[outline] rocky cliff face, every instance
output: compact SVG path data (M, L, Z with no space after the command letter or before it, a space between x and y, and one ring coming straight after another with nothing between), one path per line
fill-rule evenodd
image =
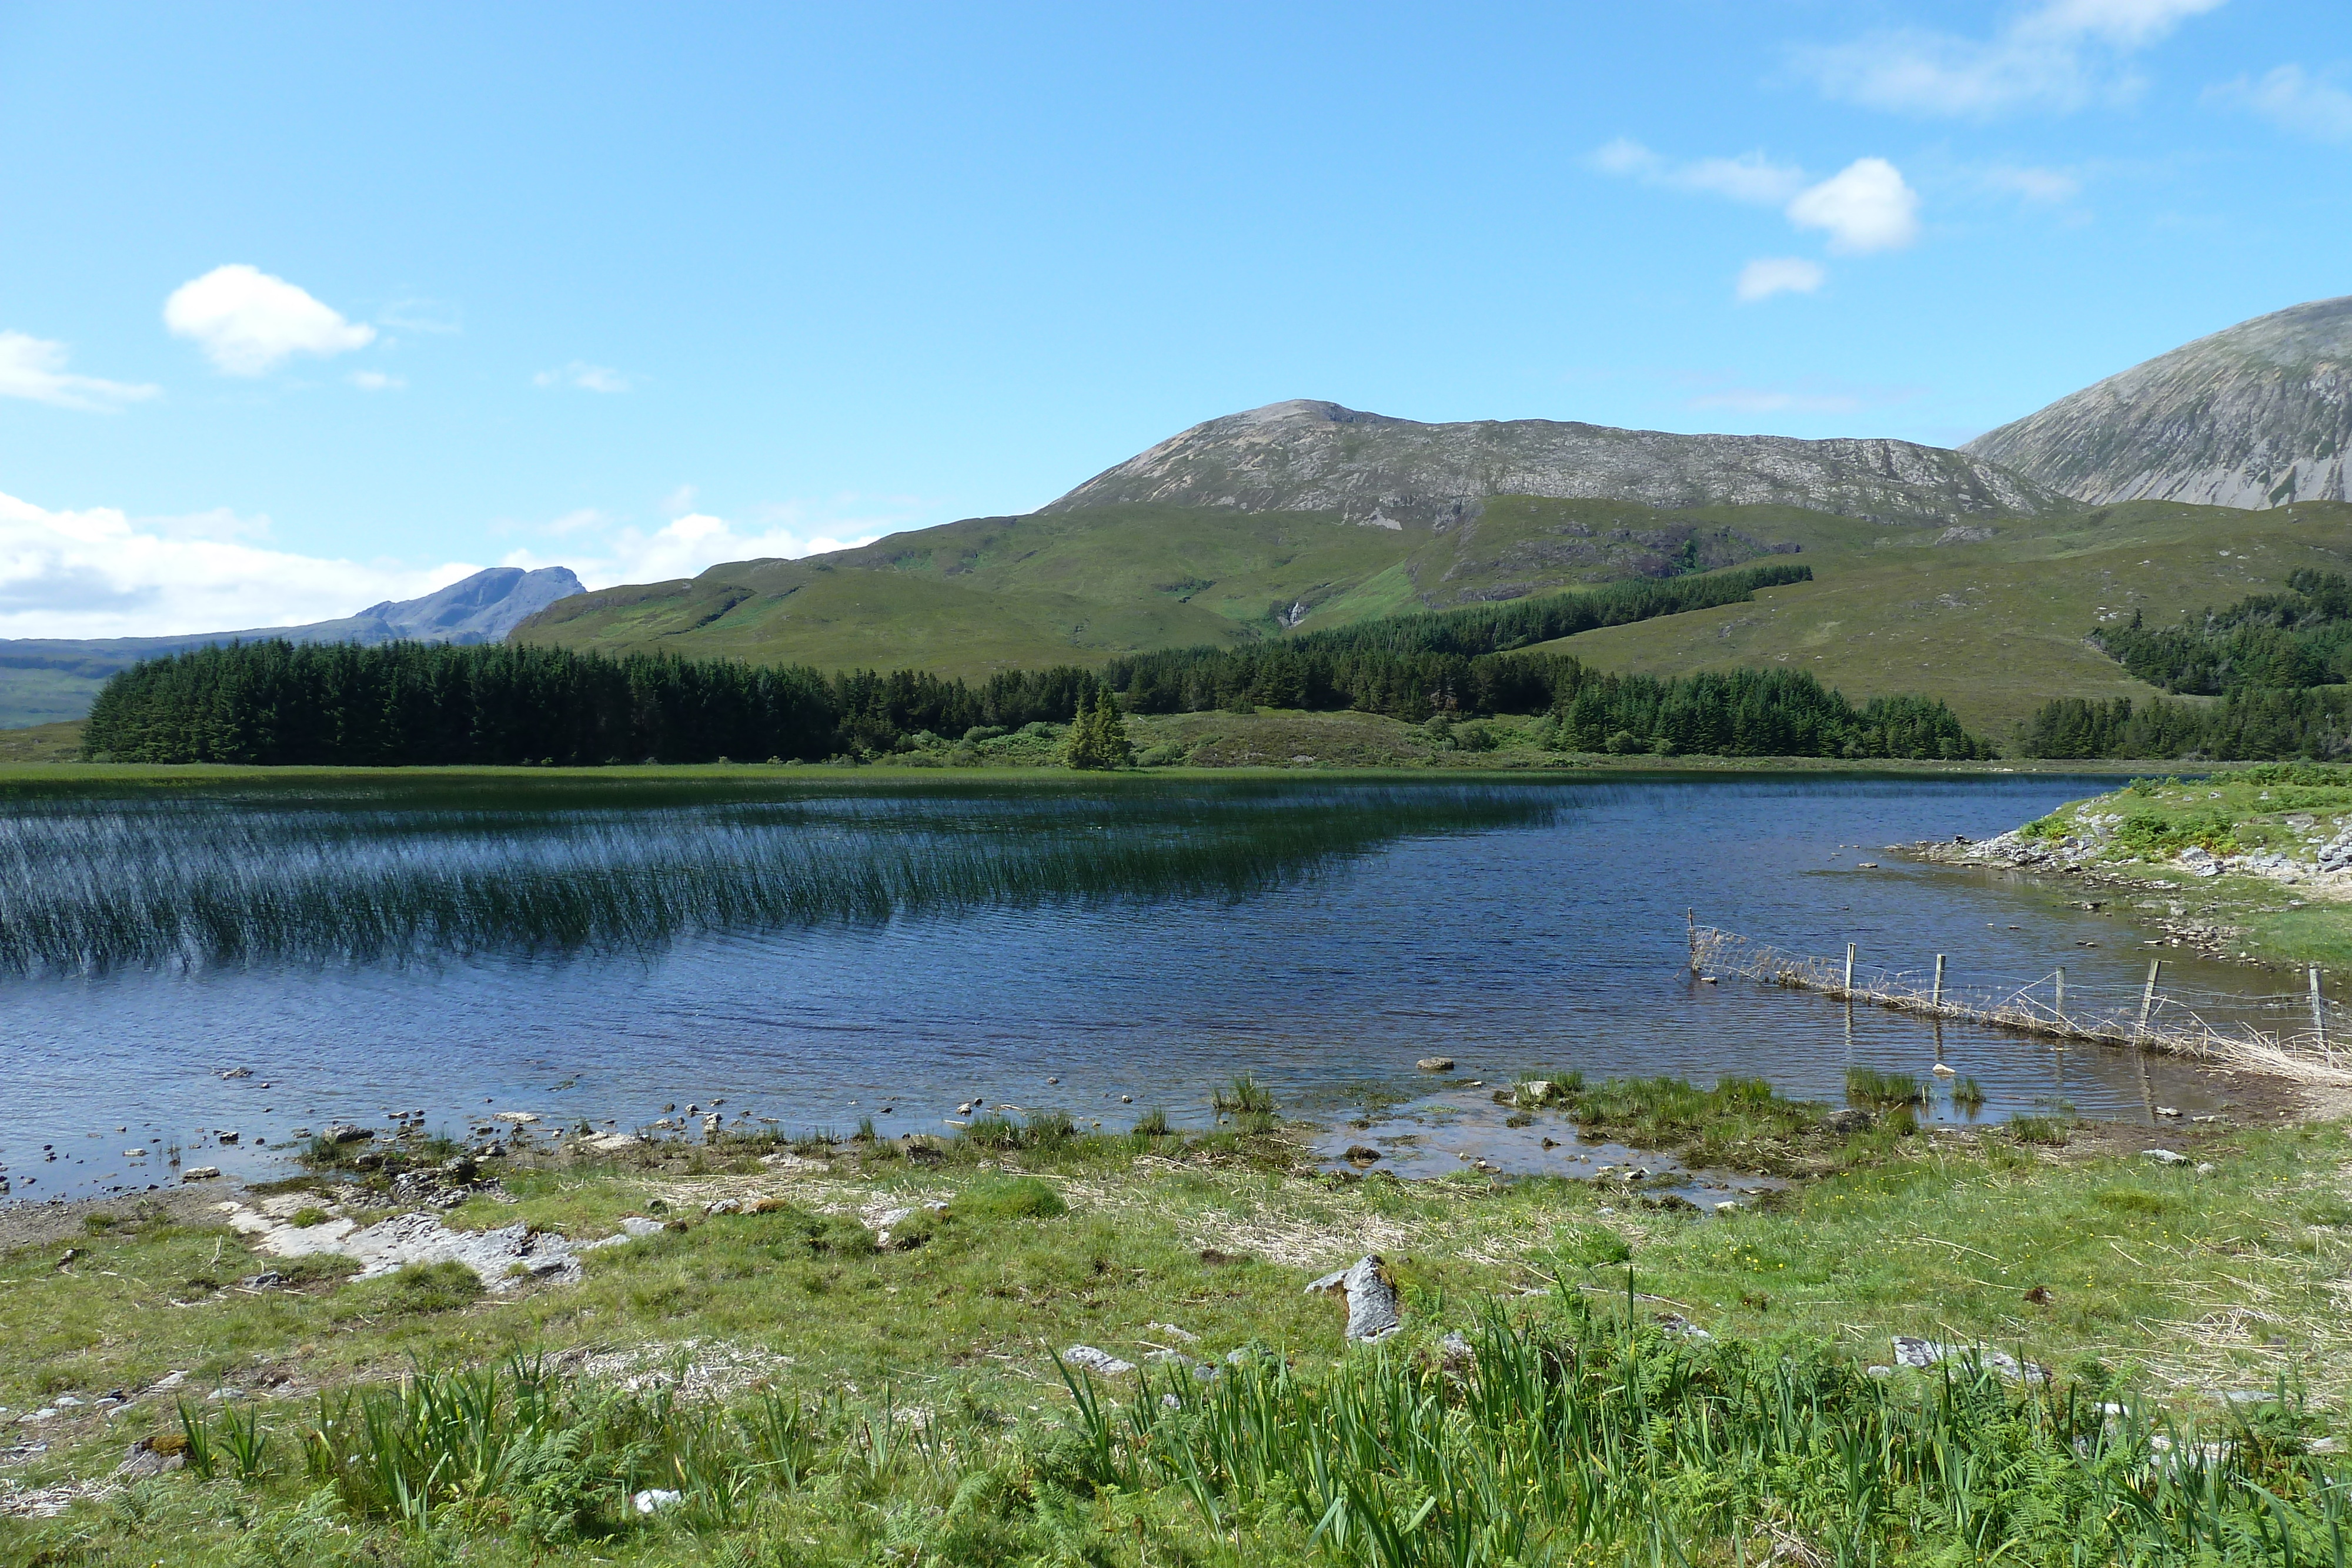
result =
M1973 441L1963 449L2084 502L2102 504L2143 498L2255 508L2311 500L2352 500L2352 296L2301 305L2242 323L2125 371Z
M1506 494L1575 499L1621 498L1666 509L1735 503L1785 505L1901 524L1943 524L1965 517L2037 514L2068 508L2066 500L1982 458L1895 440L1678 434L1537 420L1432 424L1298 399L1198 424L1092 479L1043 508L1051 511L1123 502L1152 502L1265 510L1331 510L1360 525L1421 523L1444 528L1476 514L1486 497Z

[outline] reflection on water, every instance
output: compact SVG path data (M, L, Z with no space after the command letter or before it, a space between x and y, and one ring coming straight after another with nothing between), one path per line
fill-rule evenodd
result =
M0 1155L24 1197L97 1180L163 1181L163 1146L236 1170L256 1137L415 1109L451 1130L493 1108L629 1127L690 1102L808 1127L934 1131L973 1098L1121 1124L1153 1105L1197 1124L1212 1086L1249 1071L1297 1109L1331 1113L1410 1077L1416 1057L1454 1055L1465 1074L1759 1074L1789 1094L1835 1100L1850 1063L1923 1073L1938 1051L1933 1024L1768 987L1698 984L1685 966L1685 914L1798 950L1832 954L1851 940L1891 967L1947 958L1955 985L2023 981L2063 961L2080 984L2132 984L2145 964L2127 922L1981 873L1900 863L1885 843L1999 831L2097 787L2065 779L1655 778L1395 785L1318 776L1235 784L1141 780L992 789L782 788L655 798L286 793L13 806L0 831L0 934L16 977L0 982L14 1092L0 1109ZM2180 1064L2080 1050L1948 1025L1941 1057L1987 1092L1981 1110L1939 1103L1937 1116L1995 1118L2063 1101L2093 1116L2213 1109L2228 1090ZM2243 970L2181 963L2182 983L2243 987Z

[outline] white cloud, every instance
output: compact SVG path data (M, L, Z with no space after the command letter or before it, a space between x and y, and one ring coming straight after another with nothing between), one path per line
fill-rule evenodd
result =
M2352 142L2352 93L2326 79L2311 77L2298 65L2289 64L2273 68L2256 80L2242 77L2207 89L2207 101L2249 110L2294 133L2322 141Z
M1796 257L1767 257L1750 261L1742 268L1736 285L1736 297L1742 302L1755 302L1782 292L1812 293L1827 279L1825 269L1811 260Z
M920 525L920 518L896 504L858 506L859 497L843 497L831 505L769 504L751 508L758 520L748 524L691 510L650 531L631 525L614 528L605 515L589 508L570 513L539 528L541 532L578 542L551 553L529 548L511 551L500 563L529 568L557 564L570 566L591 589L626 583L657 582L694 576L714 565L761 559L792 559L857 548L892 532ZM599 530L604 537L594 539L582 537Z
M406 387L407 382L404 377L374 371L353 371L348 379L352 385L364 391L401 390Z
M64 344L11 330L0 332L0 396L14 397L85 412L117 412L124 403L153 398L161 391L156 385L122 383L67 372L68 350Z
M1587 163L1599 172L1666 187L1717 194L1746 203L1772 205L1784 202L1803 185L1804 172L1795 166L1772 163L1760 150L1732 157L1714 157L1675 162L1631 139L1618 138L1589 156Z
M1874 108L1915 114L1985 119L2024 109L2072 111L2093 102L2126 102L2145 86L2123 57L2158 42L2186 20L2217 8L2224 0L2042 0L1983 40L1921 29L1878 30L1841 45L1799 48L1795 64L1830 96Z
M462 324L456 308L428 298L404 297L393 301L377 313L376 319L383 326L401 330L437 335L452 335L462 333Z
M1917 196L1893 164L1880 157L1859 158L1835 175L1798 193L1787 207L1787 216L1797 227L1824 230L1829 234L1828 249L1833 254L1863 254L1908 246L1918 237Z
M183 634L301 623L344 616L378 601L415 597L469 575L477 567L453 563L422 570L386 563L320 559L259 548L238 538L267 530L268 519L242 519L224 510L174 518L131 518L113 507L56 511L0 493L0 637L98 637Z
M664 498L659 507L665 515L675 517L691 511L698 488L691 483L683 483Z
M603 393L619 393L632 390L633 378L616 370L575 360L558 369L538 372L533 378L534 384L542 388L564 386Z
M163 319L172 335L197 341L222 372L241 376L264 375L299 352L326 357L362 348L377 337L374 327L352 322L299 287L246 264L223 266L174 289L164 305Z
M1978 179L1984 189L2036 204L2056 204L2068 202L2080 193L2083 185L2080 177L2065 171L2030 166L1995 165L1981 170Z

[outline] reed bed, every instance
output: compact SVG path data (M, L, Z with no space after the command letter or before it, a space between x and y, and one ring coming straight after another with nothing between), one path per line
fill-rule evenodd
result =
M1850 984L1845 958L1792 953L1712 926L1693 926L1690 935L1690 967L1695 973L1745 977L1784 988L1809 990L1897 1011L2013 1030L2030 1035L2137 1049L2246 1067L2315 1083L2352 1085L2352 1012L2326 998L2318 1003L2320 1023L2313 1024L2313 999L2305 993L2240 994L2158 984L2154 989L2069 980L2062 969L2021 984L1987 987L1945 983L1929 972L1853 969ZM2234 1015L2217 1026L2213 1018Z
M884 920L974 904L1179 897L1234 899L1282 889L1405 835L1465 831L1538 820L1553 809L1531 790L1462 788L1303 790L1139 789L1088 796L804 799L631 810L401 809L396 803L242 798L21 801L0 822L0 972L28 974L274 961L383 961L425 956L653 948L684 935Z

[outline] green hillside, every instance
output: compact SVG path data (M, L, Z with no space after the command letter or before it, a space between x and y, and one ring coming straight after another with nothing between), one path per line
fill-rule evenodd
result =
M1738 665L1803 667L1855 699L1909 691L1944 698L1973 730L2000 737L2050 696L2147 699L2159 695L2084 639L2093 627L2127 622L2136 609L2152 622L2282 588L2297 568L2343 571L2352 560L2352 504L2322 501L2262 512L2139 501L2054 519L2014 520L1945 531L1897 529L1808 514L1788 514L1773 531L1801 543L1817 580L1759 592L1756 601L1599 630L1543 645L1609 669L1665 674Z
M1227 645L1398 612L1512 599L1572 585L1732 565L1840 520L1791 508L1737 507L1672 513L1627 503L1496 497L1478 517L1449 528L1349 525L1327 513L1258 513L1145 505L960 521L827 556L720 565L691 580L612 589L561 601L516 629L517 641L618 653L652 650L831 666L919 667L966 676L1035 663L1098 663L1126 653L1192 644Z

